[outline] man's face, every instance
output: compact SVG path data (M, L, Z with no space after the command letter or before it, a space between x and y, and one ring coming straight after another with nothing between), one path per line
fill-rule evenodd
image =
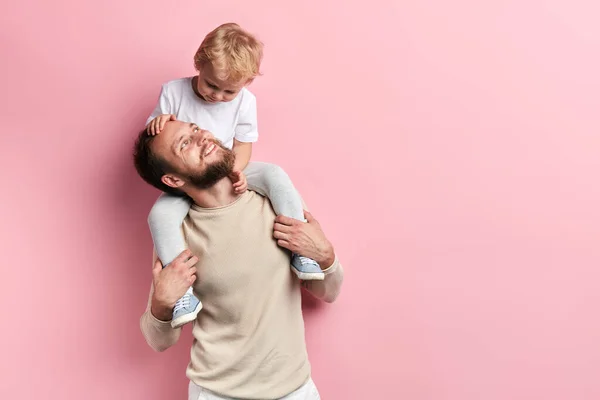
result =
M180 187L184 184L189 184L201 189L210 187L220 180L228 176L232 171L235 158L233 152L222 145L210 132L200 129L196 124L179 121L171 121L166 123L164 129L155 138L152 144L153 150L157 156L161 157L176 173L163 176L163 182L170 186Z

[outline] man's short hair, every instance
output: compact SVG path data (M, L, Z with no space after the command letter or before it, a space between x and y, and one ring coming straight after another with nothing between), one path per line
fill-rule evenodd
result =
M133 155L134 165L140 177L147 183L164 192L175 195L184 196L185 194L178 189L167 185L162 181L162 177L166 174L177 172L163 159L152 150L152 146L155 136L148 134L144 128L139 134L135 142Z

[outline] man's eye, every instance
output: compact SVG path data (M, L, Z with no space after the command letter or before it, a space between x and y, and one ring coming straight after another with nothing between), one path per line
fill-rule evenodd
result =
M183 142L182 143L181 147L182 149L188 145L189 144L189 140L190 139L186 140Z
M195 133L199 131L199 127L194 127L193 130L194 134Z

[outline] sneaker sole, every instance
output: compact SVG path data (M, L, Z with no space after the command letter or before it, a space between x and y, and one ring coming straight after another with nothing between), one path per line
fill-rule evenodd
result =
M178 328L196 319L196 318L198 314L202 308L202 304L200 301L197 306L194 310L193 312L183 315L171 321L171 327L174 329Z
M291 268L296 275L297 275L299 279L304 280L315 280L320 281L324 280L324 273L311 273L303 272L298 270L292 266Z

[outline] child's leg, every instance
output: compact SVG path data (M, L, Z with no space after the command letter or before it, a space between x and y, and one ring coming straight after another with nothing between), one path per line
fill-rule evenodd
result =
M244 171L250 189L268 198L271 202L274 210L277 215L282 215L304 221L304 210L301 198L288 175L282 168L274 164L259 162L251 162Z
M186 249L185 241L182 233L181 226L190 209L191 201L188 197L170 195L165 193L160 196L152 208L148 217L148 222L150 229L156 252L163 265L164 268ZM195 319L202 306L201 302L194 296L191 286L184 296L177 301L173 313L173 317L171 324L173 328L179 327Z
M301 198L288 175L282 168L277 165L259 162L251 162L244 171L250 189L264 196L268 197L276 214L282 215L304 221L304 210ZM292 259L292 266L294 271L301 279L310 280L323 280L324 276L320 267L314 260L304 257L295 254Z
M148 222L154 245L158 256L164 267L173 261L182 252L186 249L185 242L181 228L183 221L187 215L191 206L191 200L187 197L170 195L163 193L158 199L153 206L148 217Z

